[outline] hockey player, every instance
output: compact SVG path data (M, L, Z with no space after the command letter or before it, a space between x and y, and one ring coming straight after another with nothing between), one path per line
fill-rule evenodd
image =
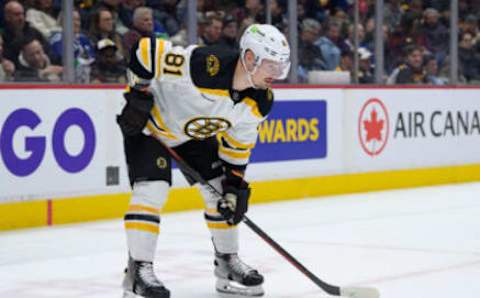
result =
M158 140L172 148L191 166L224 195L220 197L201 185L200 190L206 205L204 216L212 237L214 249L214 274L217 279L216 288L218 292L247 296L263 296L263 275L240 260L238 253L239 248L237 225L247 211L250 192L249 183L243 179L244 173L257 138L257 126L267 117L273 102L273 94L269 88L274 80L286 78L290 67L290 50L284 35L273 26L254 24L247 28L240 41L240 52L217 47L173 47L169 41L152 38L143 38L133 47L129 69L129 90L124 94L126 104L117 120L124 136L124 144L130 179L133 190L129 208L124 218L129 254L129 260L123 285L125 297L169 298L170 292L154 273L153 265L160 222L159 212L164 204L171 184L171 160L168 152ZM196 182L186 176L192 185Z

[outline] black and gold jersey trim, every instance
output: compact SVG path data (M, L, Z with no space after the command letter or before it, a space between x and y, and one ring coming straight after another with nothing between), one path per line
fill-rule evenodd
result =
M157 39L153 37L144 37L134 44L131 50L130 54L129 69L135 74L141 78L149 80L153 79L155 75L156 60L160 58L156 56Z
M274 102L273 93L270 89L259 89L249 88L238 93L240 100L251 107L253 112L256 116L263 117L267 116L271 110Z

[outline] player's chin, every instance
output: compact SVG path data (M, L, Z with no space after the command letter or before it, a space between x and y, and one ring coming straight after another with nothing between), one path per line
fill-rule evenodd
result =
M271 87L274 80L273 78L267 78L265 79L264 79L262 88L263 86L266 90L266 88L270 88Z

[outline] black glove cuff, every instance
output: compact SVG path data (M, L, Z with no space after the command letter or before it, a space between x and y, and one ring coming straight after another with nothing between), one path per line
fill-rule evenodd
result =
M124 96L127 101L127 104L131 106L130 107L140 111L141 112L146 113L150 113L154 103L153 95L151 93L138 90L132 88L129 92L124 93Z

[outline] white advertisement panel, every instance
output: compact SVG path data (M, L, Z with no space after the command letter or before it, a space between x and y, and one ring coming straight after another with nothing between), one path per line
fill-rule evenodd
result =
M253 181L308 177L335 174L340 173L343 168L342 156L343 142L342 138L343 124L342 120L343 106L343 93L340 89L304 88L274 88L275 102L267 120L262 124L259 130L259 137L256 148L253 149L252 160L247 170L247 178Z
M376 170L387 170L467 164L480 162L480 104L478 89L399 89L353 89L345 90L346 98L345 106L346 134L345 143L347 151L345 156L346 168L347 172L360 172Z
M116 111L120 106L118 101L119 91L52 89L6 90L0 92L0 202L43 198L49 198L124 191L126 186L122 146L116 146L121 135L118 129L112 125Z

